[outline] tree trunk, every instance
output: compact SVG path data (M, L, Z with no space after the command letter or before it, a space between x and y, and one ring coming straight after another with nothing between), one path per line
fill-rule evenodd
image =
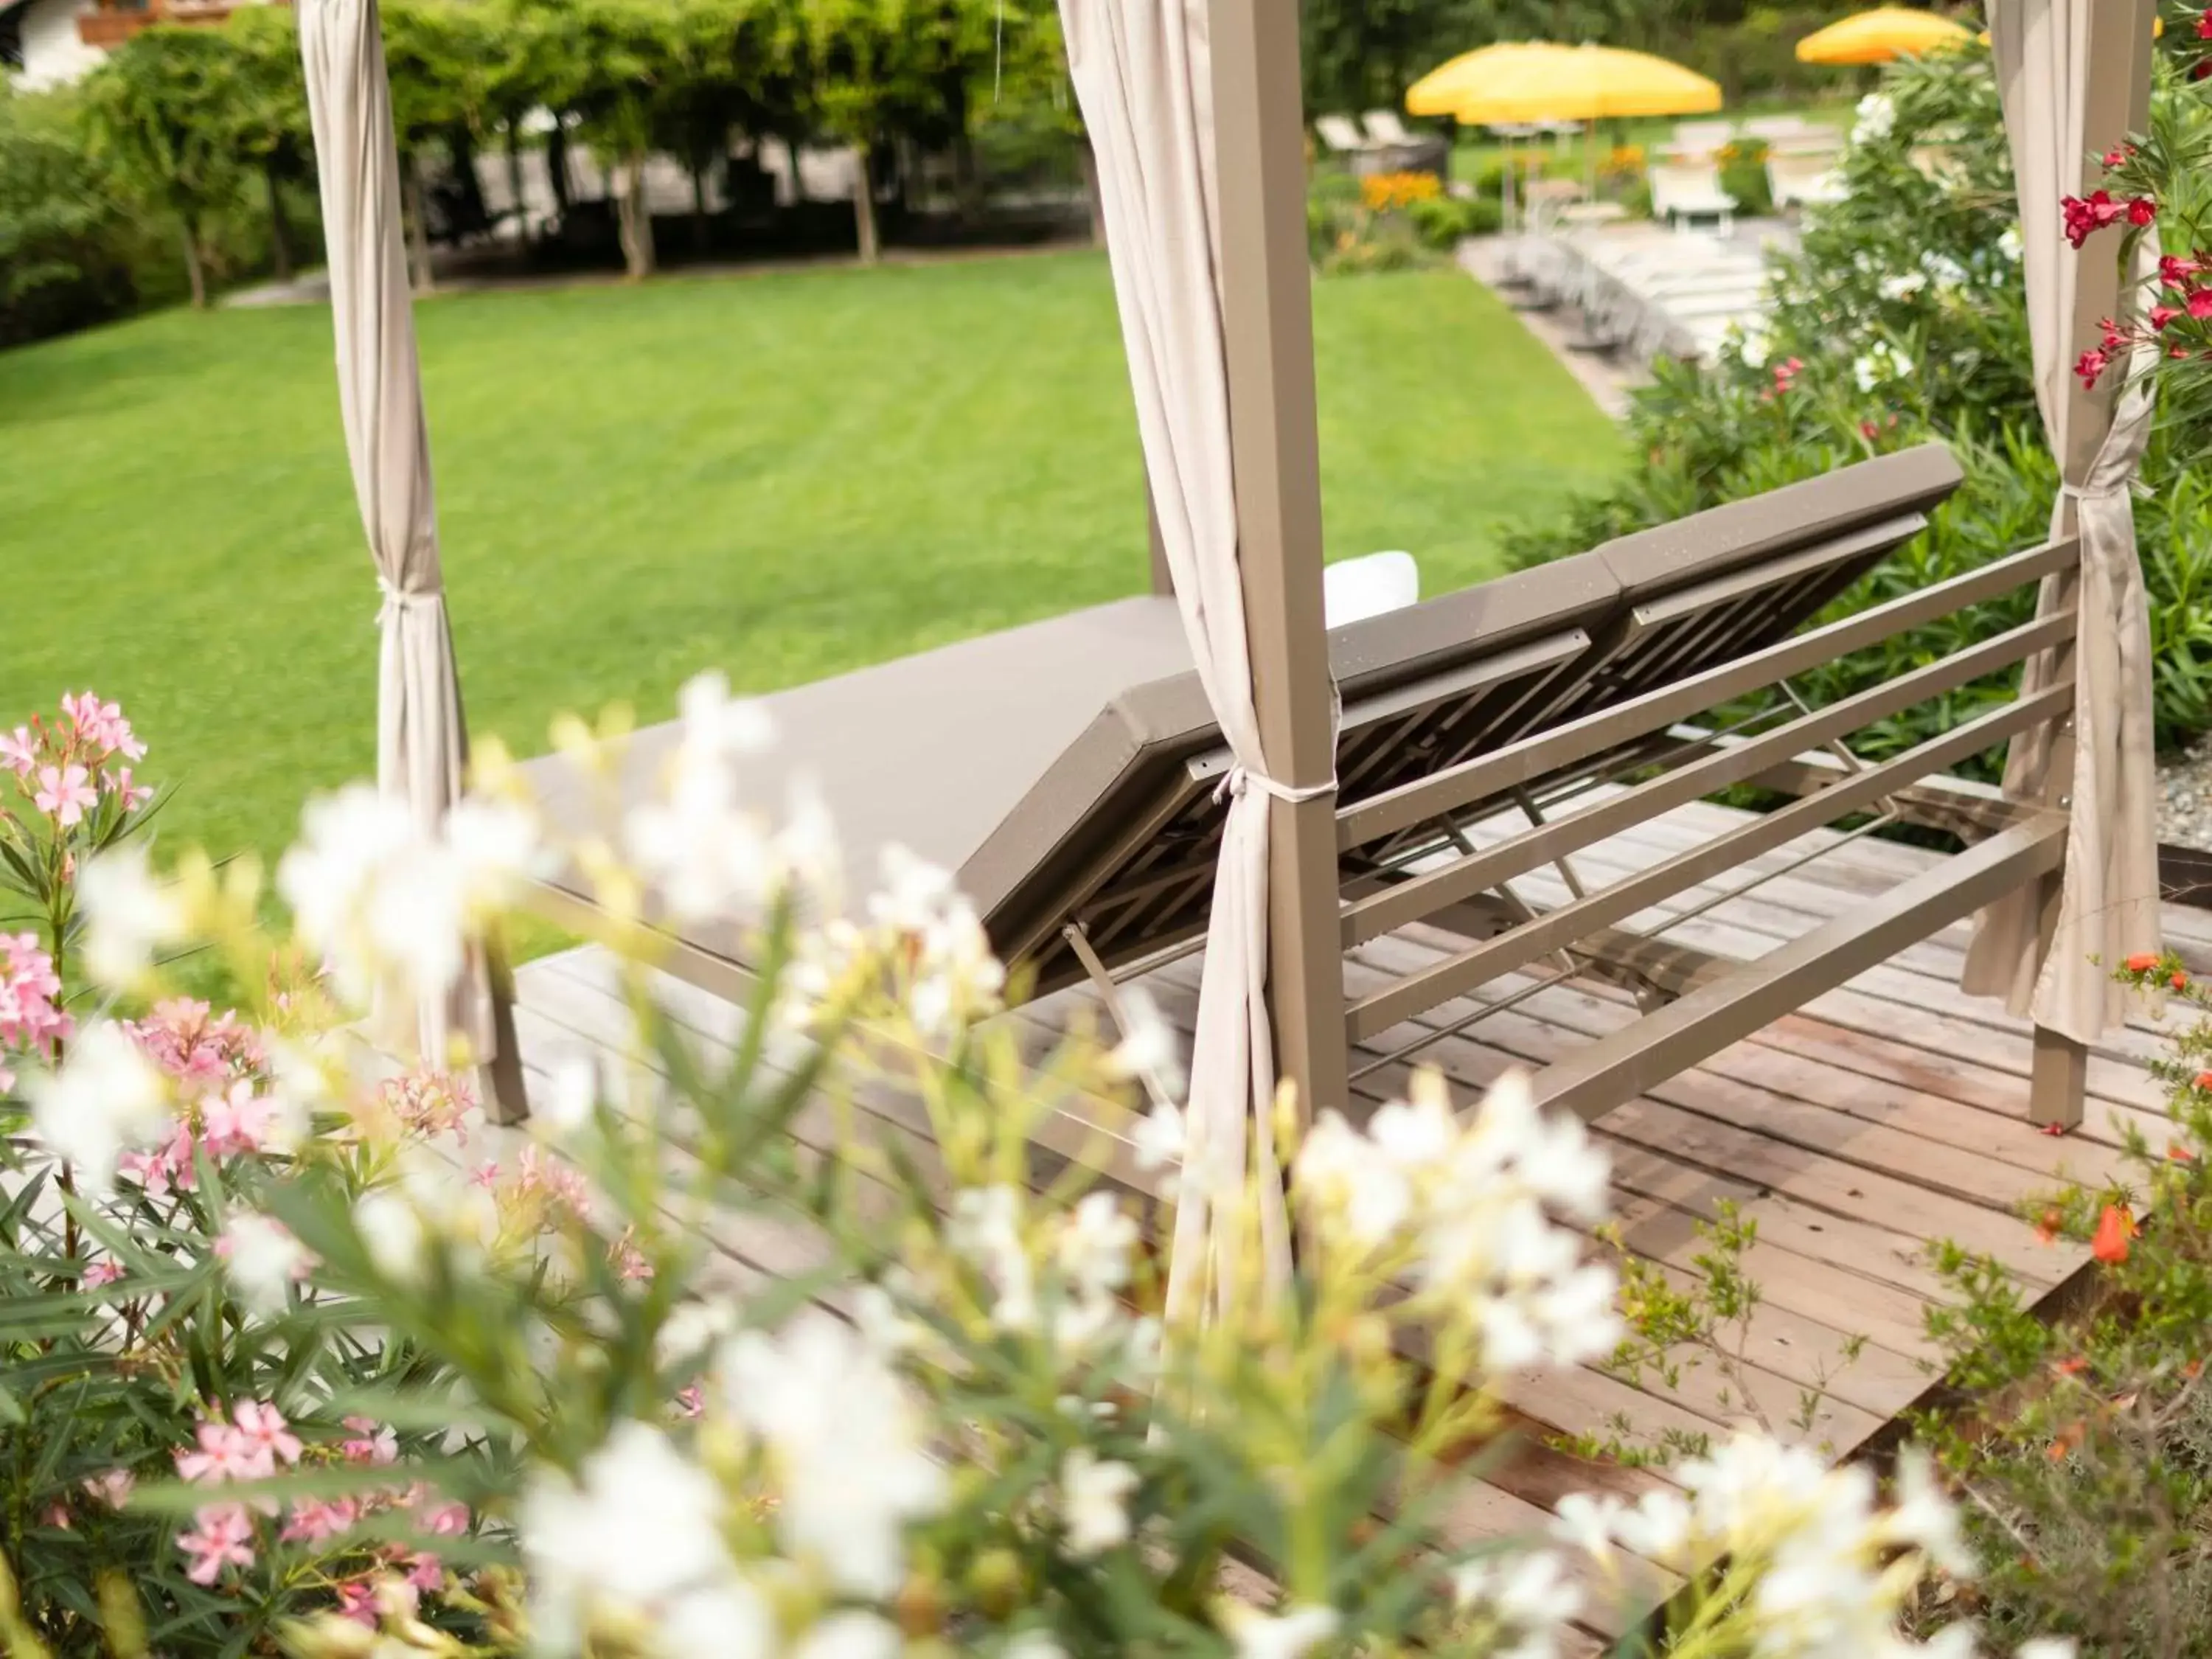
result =
M1089 211L1091 242L1094 246L1105 246L1107 240L1105 214L1096 153L1086 137L1079 143L1079 161Z
M556 125L547 138L547 163L550 185L558 214L564 228L572 207L566 133L556 118Z
M644 175L646 155L634 154L623 165L623 176L618 205L618 226L628 277L638 281L653 273L655 262L650 210L647 198Z
M207 275L194 216L188 215L182 219L182 245L188 280L191 306L196 310L207 308L209 301Z
M857 164L854 199L860 261L864 266L877 264L880 251L874 199L870 146L862 144L854 146Z
M291 236L284 206L277 170L272 162L264 166L264 177L270 228L273 275L278 282L289 283L295 276L295 260Z
M506 155L510 195L516 220L516 240L526 250L532 243L530 217L526 204L525 169L518 122L509 122L506 135Z
M695 252L702 255L708 252L709 239L708 195L708 161L695 160L691 170L691 179L693 189L692 239Z
M426 214L426 195L419 153L409 152L403 168L403 214L406 225L411 285L416 295L427 295L434 290L434 281Z
M985 204L982 177L972 137L964 132L956 141L954 153L957 210L963 225L972 227L981 220Z

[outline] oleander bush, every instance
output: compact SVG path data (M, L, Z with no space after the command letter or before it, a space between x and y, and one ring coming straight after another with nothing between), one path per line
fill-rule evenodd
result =
M1842 166L1846 199L1806 216L1802 250L1771 260L1766 325L1710 364L1659 363L1651 386L1637 395L1627 422L1639 463L1617 486L1510 538L1508 561L1522 566L1931 438L1948 442L1963 464L1966 481L1927 533L1836 602L1831 619L2038 543L2046 533L2057 480L2033 405L2015 200L1996 88L1984 56L1953 56L1895 65L1863 104ZM2186 399L2176 398L2146 459L2136 514L2152 610L2160 739L2176 743L2206 727L2212 678L2212 518L2197 470L2212 427ZM1829 665L1801 684L1819 702L1844 696L2026 616L2016 599ZM2010 695L2016 670L1881 728L1863 742L1881 754L1908 746ZM2201 91L2168 73L2157 90L2157 131L2212 145ZM1995 757L1983 756L1963 769L1994 776ZM2162 154L2196 155L2175 136Z
M950 878L895 851L866 897L848 886L819 809L768 818L742 793L763 720L710 678L689 687L669 771L643 789L619 784L611 733L567 722L559 740L617 811L615 838L580 848L532 817L489 745L474 797L435 832L367 785L312 802L274 879L290 921L269 927L251 866L150 860L130 726L89 693L7 739L6 870L30 930L7 941L0 1004L8 1176L0 1382L0 1632L13 1654L738 1656L1443 1653L1551 1654L1584 1613L1636 1621L1660 1568L1684 1586L1621 1652L1837 1659L1977 1651L1966 1624L1915 1641L1897 1623L1917 1583L1969 1569L1955 1511L1924 1458L1905 1459L1893 1490L1754 1431L1698 1449L1639 1504L1568 1496L1547 1534L1469 1543L1444 1500L1499 1444L1496 1379L1516 1369L1605 1360L1624 1339L1613 1271L1577 1229L1602 1225L1607 1163L1577 1120L1540 1115L1522 1079L1456 1112L1433 1074L1359 1126L1328 1109L1303 1133L1286 1096L1269 1127L1288 1194L1258 1148L1220 1150L1175 1105L1176 1054L1157 1013L1133 994L1114 1043L1079 1030L1039 1054L997 1012L1015 994ZM348 1036L411 1025L416 1000L447 994L532 876L580 854L599 901L635 1041L553 1065L526 1133L488 1142L458 1078L475 1058L460 1042L429 1071L384 1075ZM733 1032L710 1037L662 1001L636 897L650 884L682 916L758 902L763 985ZM167 995L179 954L204 949L232 963L242 1006L220 1016ZM802 1247L788 1279L738 1276L714 1239L771 1222ZM1197 1279L1167 1282L1153 1246L1202 1195L1217 1249ZM1101 1127L1097 1144L1031 1136L1071 1107ZM870 1115L885 1090L918 1103L924 1133ZM1230 1589L1232 1555L1263 1566L1269 1588Z

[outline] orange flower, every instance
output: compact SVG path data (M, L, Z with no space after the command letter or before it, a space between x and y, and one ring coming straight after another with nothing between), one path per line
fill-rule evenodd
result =
M2149 972L2159 965L2160 957L2154 953L2144 952L2133 955L2126 959L2124 965L2127 971L2136 973Z
M2068 1376L2078 1376L2087 1369L2087 1362L2084 1357L2074 1356L2058 1362L2056 1368L2061 1374Z
M2178 992L2187 989L2189 981L2185 972L2176 971L2170 976L2170 983L2172 989Z
M2193 1086L2200 1090L2212 1091L2212 1069L2199 1072L2192 1080Z
M2038 1224L2036 1231L2039 1240L2046 1245L2054 1243L2063 1228L2063 1218L2062 1212L2054 1206L2045 1211Z
M2082 1443L2086 1437L2086 1423L2078 1420L2062 1428L2054 1437L2047 1450L2050 1460L2054 1462L2061 1462Z
M2095 1259L2108 1265L2115 1265L2127 1261L2130 1248L2130 1242L2135 1231L2134 1218L2129 1211L2120 1206L2107 1206L2102 1212L2092 1243L2092 1253Z
M2196 1161L2196 1154L2191 1149L2178 1142L2169 1144L2166 1152L2167 1160L2179 1164L2189 1164Z

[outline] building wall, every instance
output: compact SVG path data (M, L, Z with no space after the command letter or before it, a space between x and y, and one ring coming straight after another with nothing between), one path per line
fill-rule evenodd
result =
M77 15L92 9L95 0L29 0L21 16L21 86L32 90L77 80L101 60L103 52L82 42L76 23Z

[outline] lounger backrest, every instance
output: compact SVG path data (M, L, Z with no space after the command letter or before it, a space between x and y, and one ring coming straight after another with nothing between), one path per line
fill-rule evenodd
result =
M1316 131L1330 149L1340 153L1350 153L1362 150L1369 147L1369 141L1348 116L1340 113L1318 115L1315 121Z
M1924 527L1926 512L1954 489L1960 473L1947 450L1928 445L1607 544L1594 550L1332 631L1329 657L1344 708L1338 752L1340 805L1352 805L1551 726L1621 702L1787 635L1888 552ZM1140 685L1114 701L985 842L960 872L1000 952L1030 968L1042 992L1080 977L1080 963L1062 934L1076 921L1109 966L1133 960L1203 931L1224 810L1217 794L1230 763L1194 673ZM1348 879L1395 854L1395 844L1347 849Z
M1381 144L1400 147L1411 146L1418 142L1414 135L1407 129L1396 112L1387 108L1367 111L1362 117L1366 132L1371 139Z

